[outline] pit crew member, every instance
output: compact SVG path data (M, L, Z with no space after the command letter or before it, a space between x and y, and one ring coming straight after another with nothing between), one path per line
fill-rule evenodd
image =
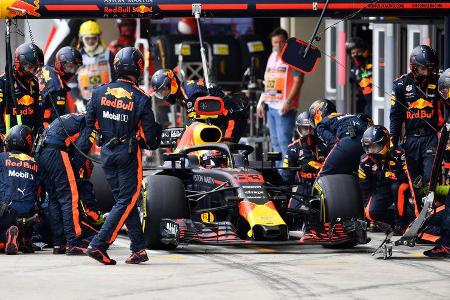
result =
M150 149L158 149L161 138L161 127L155 121L150 99L136 84L143 74L144 64L144 57L138 49L131 47L126 47L119 51L114 60L114 66L118 79L95 90L87 108L86 121L89 128L96 126L101 130L101 158L106 178L112 190L116 202L99 232L93 239L88 247L87 254L92 258L106 265L113 265L117 263L107 255L107 249L114 241L123 225L126 224L131 242L131 255L125 263L138 264L148 260L145 248L145 243L139 216L136 204L140 193L142 178L142 167L141 148Z

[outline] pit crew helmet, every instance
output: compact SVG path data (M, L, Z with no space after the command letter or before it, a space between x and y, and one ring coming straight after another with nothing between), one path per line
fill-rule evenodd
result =
M133 47L125 47L119 51L116 55L114 59L114 67L116 74L119 78L124 77L131 76L135 76L137 82L142 77L144 69L144 58L141 52L137 49Z
M120 36L127 36L125 37L133 36L135 35L137 24L136 19L131 19L125 18L127 19L117 19L117 25L119 32Z
M168 69L160 69L153 74L151 81L151 86L157 98L165 100L171 95L175 94L178 90L179 86L176 76L172 70Z
M16 74L20 77L31 78L35 76L39 71L42 67L44 63L44 56L42 51L39 47L32 43L24 43L18 47L15 51L14 62L14 69Z
M311 136L315 134L314 128L311 124L308 111L304 111L297 116L296 123L296 127L298 134L299 132L300 137L304 137Z
M422 83L426 82L431 74L435 71L438 61L435 51L430 47L426 45L419 45L413 49L410 55L410 69L416 81ZM419 73L419 68L425 68L427 71L427 75L423 75Z
M27 154L31 153L33 145L33 139L32 130L28 126L24 125L14 125L10 130L5 139L5 147L6 151L11 151L15 150L23 152Z
M322 121L322 119L331 114L336 112L336 107L333 102L327 99L320 99L315 101L311 104L311 105L308 111L310 123L314 128Z
M450 68L448 68L441 74L438 80L438 90L441 96L446 100L450 98Z
M363 134L361 141L364 151L368 154L376 154L385 155L388 153L390 146L390 135L388 130L384 126L378 125L374 125L367 128Z
M74 77L79 68L83 63L81 54L76 48L67 46L62 48L57 52L55 60L55 68L57 72L64 80L69 81Z

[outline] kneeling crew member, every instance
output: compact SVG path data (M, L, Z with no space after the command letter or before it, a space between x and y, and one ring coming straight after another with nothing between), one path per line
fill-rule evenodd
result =
M376 125L370 127L365 131L361 140L362 145L366 153L361 158L358 173L358 177L364 200L366 218L371 221L387 223L393 228L396 234L402 234L408 223L406 211L407 211L408 199L407 195L409 187L405 172L406 166L403 160L402 166L397 166L399 161L391 156L390 151L390 136L388 130L384 127L380 125ZM394 213L388 212L388 208L394 203L396 209ZM400 155L405 155L401 152Z
M36 212L38 197L38 167L34 158L30 156L33 143L32 132L30 128L24 125L15 125L9 132L5 140L5 144L6 152L0 152L0 242L5 244L5 254L17 254L19 249L26 253L34 252L31 241L33 221L29 220Z

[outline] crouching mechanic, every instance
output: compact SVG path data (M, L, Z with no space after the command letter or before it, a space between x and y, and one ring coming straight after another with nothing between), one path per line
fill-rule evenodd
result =
M178 103L187 110L188 117L192 119L195 115L195 102L197 98L209 95L221 98L224 101L225 115L212 120L212 124L218 126L222 131L225 138L237 143L240 139L246 129L248 117L248 106L245 98L241 98L234 100L229 97L220 89L216 87L207 88L202 80L196 81L192 80L180 82L180 81L171 69L160 69L153 74L151 82L152 88L157 98L165 100L171 104Z
M117 262L109 257L106 250L113 243L123 225L126 225L131 242L131 255L125 263L137 264L148 260L145 248L145 243L139 216L136 204L140 193L142 178L142 168L141 147L152 150L158 149L161 138L161 127L155 121L150 99L143 91L138 88L137 83L143 74L144 58L140 51L132 47L127 47L120 50L115 57L114 66L118 79L95 90L87 108L86 121L89 128L96 126L101 129L101 155L102 165L107 180L112 190L116 202L99 232L92 240L87 250L87 254L92 258L106 265L113 265Z
M405 170L406 166L403 152L399 153L390 151L390 136L388 130L379 124L368 128L364 133L361 142L365 153L361 158L358 172L358 176L365 207L365 215L368 220L381 223L386 223L393 229L395 234L402 235L408 224L407 210L409 187ZM395 206L395 211L387 210L393 203Z
M77 176L75 172L71 158L78 150L74 148L73 143L84 153L88 153L95 138L95 131L85 126L86 124L85 115L74 113L61 116L52 122L44 132L44 140L42 148L37 155L37 159L43 178L46 178L44 184L49 200L48 205L50 224L54 249L54 254L79 255L83 255L86 249L82 242L82 228L80 223L79 200L79 192L77 184Z
M318 136L326 146L329 153L325 161L319 176L335 174L352 174L357 172L361 156L364 152L361 143L361 138L365 130L373 123L369 116L362 114L355 114L357 115L337 113L335 105L330 100L324 99L316 100L310 107L309 114L311 124L316 128L316 132Z
M67 95L70 90L67 84L69 82L74 78L79 68L83 63L81 53L75 48L67 46L60 49L56 54L54 67L47 65L42 69L42 71L39 84L41 96L41 104L44 112L43 115L43 124L46 129L50 123L55 120L57 116L56 112L61 116L66 113Z
M283 169L281 173L285 183L290 185L299 183L296 192L300 194L309 194L311 188L313 183L317 177L322 166L323 159L326 154L326 149L318 138L313 127L311 125L308 112L306 111L298 115L296 121L296 128L300 138L289 145L287 153L283 160ZM292 198L289 204L289 207L296 207L299 202L296 198ZM291 169L288 168L299 168L299 170Z
M424 254L429 257L450 257L450 193L448 193L445 202L445 208L442 214L442 219L440 227L440 238L437 242L435 248L425 251ZM450 67L441 74L438 80L438 90L443 99L448 102L450 99Z
M36 216L38 196L38 167L34 159L30 155L33 143L32 132L30 128L24 125L15 125L9 132L5 140L5 144L6 152L0 153L0 244L4 245L6 254L17 254L19 250L25 253L34 252L31 241L33 220Z

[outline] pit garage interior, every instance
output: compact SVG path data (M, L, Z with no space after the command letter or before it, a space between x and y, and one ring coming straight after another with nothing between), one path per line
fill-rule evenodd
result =
M314 100L324 97L336 101L338 110L344 112L355 112L355 100L349 83L350 61L345 49L345 43L351 36L361 36L371 48L373 67L373 115L374 123L389 127L390 95L393 81L402 74L407 73L409 66L409 54L414 47L420 44L426 44L435 49L439 57L439 67L441 71L449 66L450 55L449 38L445 39L445 26L449 26L449 17L424 18L410 17L395 18L391 17L356 17L349 20L326 18L319 29L320 40L314 43L322 52L322 58L315 72L305 76L299 104L299 111L305 110ZM270 50L268 35L270 31L279 26L288 31L291 36L307 41L317 22L317 18L309 17L292 17L288 18L248 18L242 23L252 31L251 35L246 35L247 41L231 30L237 26L229 26L230 32L224 32L207 43L207 48L215 52L211 56L213 61L218 60L213 67L222 68L231 62L232 75L221 73L216 80L224 89L232 92L249 88L241 80L245 71L251 64L252 53L242 48L263 45L263 52L255 51L258 85L261 89L266 60ZM152 53L157 53L163 41L167 57L163 62L157 58L156 66L175 68L180 60L179 51L175 52L183 40L183 36L175 34L178 19L173 18L158 28L170 28L171 34L152 34L148 50ZM186 67L198 66L196 74L191 74L191 78L195 78L202 74L200 55L194 54L199 48L197 39L191 35L185 40L184 53L193 53L183 60ZM118 37L116 22L112 19L97 19L102 29L103 42L107 44ZM28 20L32 28L57 28L63 26L62 20ZM30 39L24 20L16 20L25 36L12 34L12 48ZM44 49L51 39L49 36L50 30L34 30L33 33L36 44ZM230 52L223 54L216 45L229 45ZM4 40L0 40L0 56L5 54ZM239 55L239 66L233 63L232 55ZM45 54L47 61L54 52L49 49ZM234 20L224 18L220 21L229 25ZM4 70L4 60L0 60L0 69ZM3 22L0 26L0 31L5 31ZM147 74L145 80L149 80L152 74ZM149 39L145 34L141 34L141 38ZM148 82L143 82L143 87L148 87Z

